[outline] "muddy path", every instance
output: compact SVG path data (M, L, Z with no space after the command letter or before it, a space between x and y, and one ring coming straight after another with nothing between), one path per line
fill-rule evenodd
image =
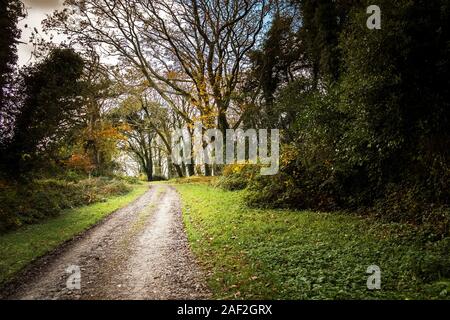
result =
M180 197L173 187L165 185L155 185L142 196L127 206L115 212L102 222L79 237L48 256L41 259L19 277L18 281L2 293L2 298L15 299L200 299L208 298L210 294L203 277L189 248L182 221Z

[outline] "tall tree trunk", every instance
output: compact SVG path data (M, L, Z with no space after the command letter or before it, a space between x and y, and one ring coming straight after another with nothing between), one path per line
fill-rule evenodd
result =
M145 160L145 169L147 177L147 181L152 181L153 175L153 153L151 147L151 140L147 151L144 156Z
M218 128L221 132L223 137L222 146L223 144L223 151L222 158L225 163L226 159L226 149L227 145L225 139L226 141L226 130L230 128L229 124L226 117L226 108L219 113L218 120ZM214 175L220 175L222 171L223 164L215 164L214 171Z

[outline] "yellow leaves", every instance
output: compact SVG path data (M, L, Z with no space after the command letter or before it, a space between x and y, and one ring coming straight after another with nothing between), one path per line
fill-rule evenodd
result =
M204 113L200 116L194 117L192 118L193 122L199 122L204 123L206 119L207 120L211 118L214 118L218 116L218 112L212 111L213 110L210 110L203 112Z
M282 167L286 166L293 161L299 157L299 153L298 149L291 145L284 145L283 147L283 151L281 154L280 159L280 163Z
M98 132L98 137L102 139L120 140L124 139L124 136L120 133L118 129L113 127L108 127Z
M248 168L248 165L246 164L236 164L238 163L234 164L227 165L223 168L223 172L222 172L224 176L228 176L232 174L240 173L245 170L244 169ZM247 173L246 174L247 176Z
M166 78L169 80L173 80L182 78L183 75L179 72L171 70L171 71L166 72Z
M192 117L192 123L189 123L188 126L190 129L194 129L196 124L196 123L200 123L206 128L211 128L215 127L215 121L218 115L218 112L213 111L209 109L207 111L203 111L201 116L196 116Z
M132 130L131 126L127 123L125 123L120 125L116 128L120 131L123 132L131 132Z
M205 82L203 81L197 83L197 87L199 92L199 95L202 97L207 97L208 93L207 92L207 86Z

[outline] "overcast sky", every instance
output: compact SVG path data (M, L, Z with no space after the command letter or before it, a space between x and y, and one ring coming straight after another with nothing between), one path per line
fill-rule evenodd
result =
M21 41L28 43L26 44L20 44L18 47L19 61L19 65L23 65L29 63L31 58L32 46L28 42L33 29L36 28L41 32L41 21L46 18L46 15L51 13L55 10L61 8L63 0L21 0L25 5L28 14L26 18L19 23L19 27L22 31ZM24 27L27 25L27 28Z

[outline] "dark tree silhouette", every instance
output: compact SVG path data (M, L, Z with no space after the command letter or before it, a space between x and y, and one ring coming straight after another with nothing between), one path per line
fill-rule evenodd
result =
M3 158L9 173L18 174L28 171L37 159L48 153L61 142L69 130L73 127L76 116L80 108L83 89L83 82L81 81L84 65L83 59L71 49L54 49L46 59L39 63L25 68L21 72L21 94L23 100L16 116L12 140L9 144Z
M19 19L24 16L24 11L23 4L18 0L0 0L0 83L0 147L4 142L4 141L7 136L6 132L9 126L10 121L8 109L11 108L11 88L7 88L10 86L13 72L17 61L17 48L16 46L21 33L17 26Z

